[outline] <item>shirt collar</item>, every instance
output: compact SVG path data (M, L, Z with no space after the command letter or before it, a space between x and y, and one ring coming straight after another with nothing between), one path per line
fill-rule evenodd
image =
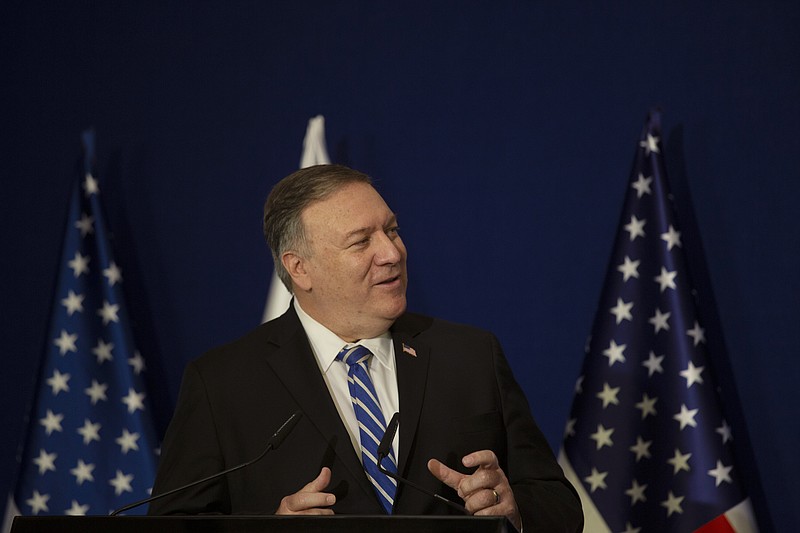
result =
M362 339L355 343L348 343L306 313L295 298L293 302L294 308L310 342L313 351L321 370L326 373L341 350L345 345L350 346L357 344L363 345L373 353L375 360L389 370L394 372L393 356L394 352L391 335L388 331L377 337L366 339Z

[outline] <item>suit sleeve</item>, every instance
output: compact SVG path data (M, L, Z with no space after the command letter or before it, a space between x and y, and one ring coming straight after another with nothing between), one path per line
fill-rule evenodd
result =
M195 363L190 363L185 371L175 412L164 439L160 462L152 495L162 493L219 472L231 466L224 463L218 439L216 425L203 378ZM150 515L186 514L229 514L231 507L224 477L177 493L151 503L148 511Z
M514 377L497 339L492 336L493 354L496 377L501 400L507 435L507 474L522 520L525 532L581 532L583 527L583 516L579 497L571 484L567 481L544 436L534 421L524 394Z

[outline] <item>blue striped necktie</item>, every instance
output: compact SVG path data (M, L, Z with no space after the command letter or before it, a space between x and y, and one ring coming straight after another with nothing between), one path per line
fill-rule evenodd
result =
M368 374L367 363L372 354L368 349L360 345L345 347L337 354L337 359L345 362L348 366L348 383L352 401L359 427L363 466L386 513L391 514L397 486L395 481L378 470L377 465L377 454L378 446L386 430L386 424L374 386ZM392 450L389 456L382 464L386 470L396 473L397 469L394 453Z

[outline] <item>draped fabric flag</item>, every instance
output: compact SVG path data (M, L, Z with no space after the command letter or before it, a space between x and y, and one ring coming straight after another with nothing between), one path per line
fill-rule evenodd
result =
M301 169L320 164L329 164L330 160L327 152L325 139L324 118L321 114L309 120L305 137L303 143L303 151L300 164ZM275 267L273 273L262 322L266 322L279 316L285 312L291 300L291 295L277 276L277 267Z
M41 365L35 402L29 416L26 440L21 451L18 479L12 503L20 515L104 515L125 504L148 496L154 479L157 441L144 383L145 361L135 348L122 290L122 271L113 258L101 207L98 183L92 172L94 152L94 133L88 130L83 135L85 156L84 173L75 183L71 197L59 273L44 357Z
M566 430L559 461L582 496L587 532L756 532L757 528L750 502L742 482L742 466L735 463L732 442L735 436L725 417L707 347L679 229L666 177L658 113L652 113L646 122L637 150L613 253Z

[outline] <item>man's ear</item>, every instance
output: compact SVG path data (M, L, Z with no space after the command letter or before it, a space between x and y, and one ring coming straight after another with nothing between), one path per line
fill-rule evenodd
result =
M281 257L282 264L291 277L294 285L297 290L308 292L311 288L311 281L307 271L305 259L296 252L292 251L285 251Z

